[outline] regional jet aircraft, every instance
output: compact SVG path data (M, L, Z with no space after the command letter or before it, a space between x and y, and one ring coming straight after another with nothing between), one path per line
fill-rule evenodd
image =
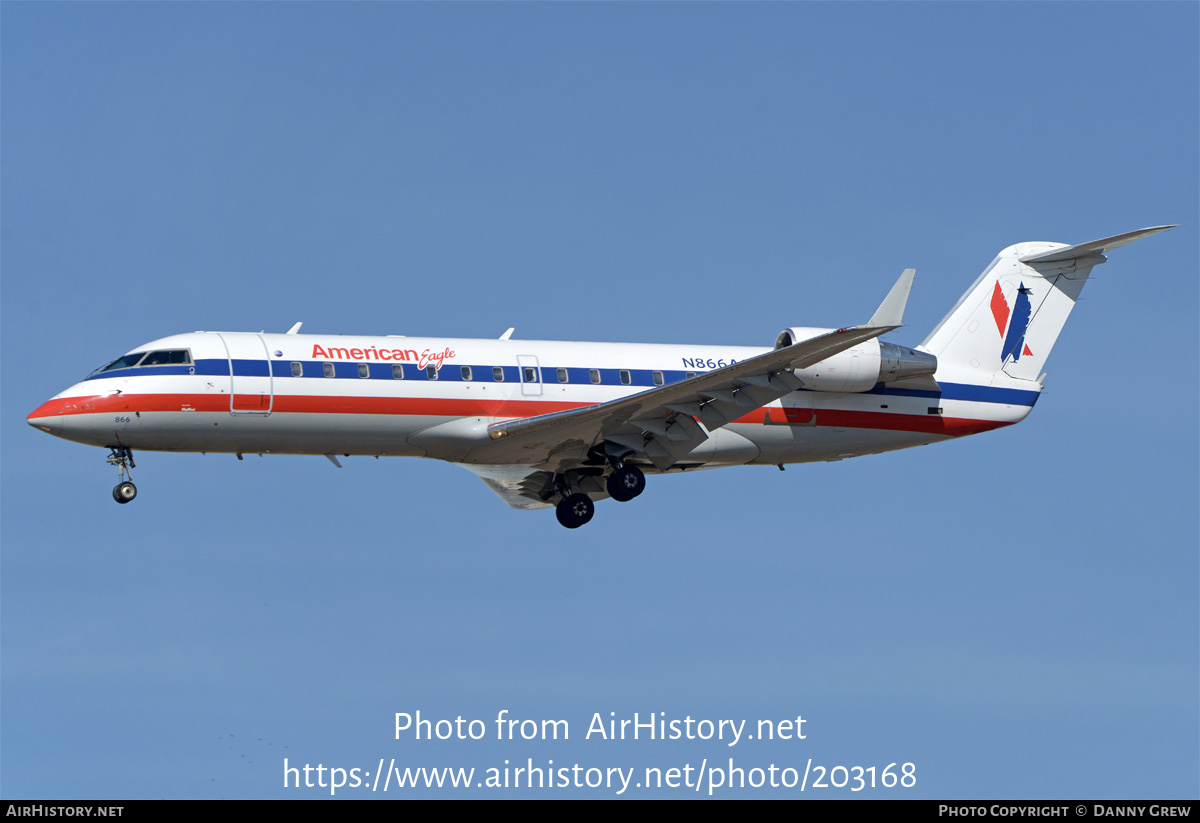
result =
M1008 426L1026 418L1039 396L1045 361L1093 267L1106 261L1105 253L1175 226L1157 226L1077 245L1028 241L1004 249L916 350L877 339L900 325L915 270L906 269L868 322L838 329L795 327L779 332L772 350L728 346L609 344L512 340L512 330L491 340L301 335L299 322L287 334L198 332L158 339L119 357L43 404L28 417L29 424L52 435L111 450L107 461L118 469L117 503L135 499L133 451L162 451L323 455L339 466L338 455L427 457L450 461L476 474L510 506L520 509L555 507L561 525L575 529L592 519L596 499L632 500L644 491L647 474L741 465L831 461L922 445Z

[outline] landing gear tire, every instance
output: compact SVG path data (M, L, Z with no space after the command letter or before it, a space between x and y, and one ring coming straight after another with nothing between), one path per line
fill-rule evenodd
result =
M131 482L126 481L115 486L112 493L115 501L121 504L125 504L131 501L136 497L137 491L136 486Z
M645 475L637 466L625 465L612 472L607 481L607 490L611 498L619 502L627 502L640 495L645 490Z
M578 528L591 520L594 513L594 505L592 501L585 493L574 493L562 499L556 507L557 518L561 525L570 529Z
M131 501L136 497L137 491L136 487L133 483L131 470L135 465L131 450L123 446L111 446L111 452L107 459L107 463L118 468L119 483L115 486L112 493L115 501L121 504L125 504Z

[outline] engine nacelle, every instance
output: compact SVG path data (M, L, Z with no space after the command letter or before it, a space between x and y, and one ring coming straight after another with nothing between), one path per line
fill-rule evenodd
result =
M871 339L830 357L808 368L791 371L803 381L805 389L836 392L865 392L879 384L907 378L934 374L937 369L937 358L933 355L906 347ZM782 331L777 337L775 350L833 331L829 329L794 327Z

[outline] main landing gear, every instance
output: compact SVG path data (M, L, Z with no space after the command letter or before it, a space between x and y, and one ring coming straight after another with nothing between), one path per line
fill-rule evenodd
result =
M565 527L571 529L578 528L591 520L594 514L594 504L588 495L581 493L572 493L562 498L556 508L557 520Z
M556 516L561 525L570 529L578 528L591 520L594 514L594 503L588 495L574 488L570 475L558 474L554 478L554 485L559 501L556 507Z
M607 481L607 490L611 498L619 502L628 502L641 494L645 489L646 482L644 473L637 467L632 465L622 465L611 473Z
M592 519L595 509L594 503L587 493L575 490L567 476L557 475L555 481L556 489L559 499L556 509L557 520L566 528L574 529L586 524ZM644 473L638 467L615 461L613 469L606 482L606 490L611 498L619 502L627 502L644 492L646 482ZM590 482L594 491L599 491L597 478L584 478L585 489Z
M131 450L125 446L113 447L107 459L108 464L118 467L120 481L114 488L112 494L115 501L121 504L128 503L136 497L137 491L136 487L132 481L131 468L136 467Z

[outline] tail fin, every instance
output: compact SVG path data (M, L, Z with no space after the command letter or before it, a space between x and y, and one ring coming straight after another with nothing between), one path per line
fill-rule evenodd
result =
M987 385L1002 373L1016 379L1036 381L1093 267L1106 261L1105 252L1176 226L1158 226L1072 246L1042 242L1023 243L1005 248L922 343L922 347L939 358L938 378L953 375L956 380Z

